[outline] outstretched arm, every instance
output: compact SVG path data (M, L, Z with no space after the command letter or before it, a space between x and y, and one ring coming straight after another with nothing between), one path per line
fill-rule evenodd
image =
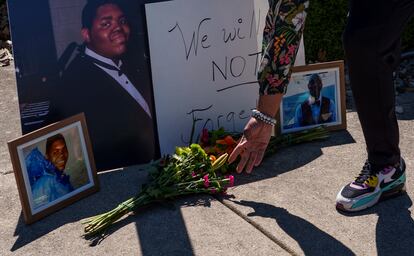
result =
M266 23L263 35L263 53L261 65L258 74L258 78L260 86L260 95L257 110L268 116L274 117L278 111L283 94L285 93L290 79L291 71L291 67L295 60L303 30L309 0L280 0L278 1L269 1L269 10L266 19ZM242 139L229 157L229 162L235 161L240 155L240 161L237 167L237 172L242 172L244 168L248 174L251 172L254 166L258 166L262 160L270 138L272 130L272 126L255 118L251 118L245 127Z

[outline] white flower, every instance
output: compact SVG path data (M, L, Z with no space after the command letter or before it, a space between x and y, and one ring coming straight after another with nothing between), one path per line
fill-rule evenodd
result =
M302 12L297 14L292 20L293 25L295 26L295 30L298 31L301 29L304 24L306 17L306 12L304 11Z

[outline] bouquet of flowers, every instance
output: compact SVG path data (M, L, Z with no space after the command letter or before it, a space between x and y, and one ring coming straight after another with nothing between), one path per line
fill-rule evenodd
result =
M93 217L85 222L85 237L91 237L98 235L104 231L113 223L126 214L135 211L140 207L154 202L168 199L183 195L203 193L213 194L226 192L227 188L233 186L235 178L231 175L223 177L216 174L227 163L228 154L222 154L217 158L208 156L199 144L193 144L188 147L177 147L175 154L163 158L151 165L149 173L150 177L150 182L144 186L139 194L134 197L127 200L119 205L114 209L106 213Z
M237 163L228 164L227 159L229 155L234 149L242 135L239 133L229 133L222 128L214 131L203 130L201 136L199 144L192 144L188 147L177 147L173 155L164 157L150 165L149 175L150 177L149 183L145 184L137 195L120 204L111 211L95 216L85 221L85 237L90 238L101 234L112 224L128 213L134 212L141 207L152 203L170 199L183 195L203 193L212 194L225 193L228 187L234 186L234 176L225 174L235 170ZM312 129L291 134L277 136L271 138L265 155L269 155L275 152L278 148L300 143L327 138L329 135L325 128L321 127L317 127Z
M234 148L237 146L238 142L242 135L241 133L233 133L225 131L223 127L217 130L209 131L207 129L203 129L200 140L200 144L205 151L209 154L216 155L220 155L226 153L230 155ZM283 134L276 136L271 136L269 143L265 152L265 156L269 156L273 154L281 148L293 145L312 141L325 139L329 137L329 133L324 126L319 126L298 132L287 134Z

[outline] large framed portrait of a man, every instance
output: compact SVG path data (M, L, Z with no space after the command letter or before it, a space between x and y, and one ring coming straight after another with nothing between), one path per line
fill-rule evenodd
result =
M156 130L154 105L145 22L144 3L161 1L135 0L56 0L22 1L8 1L10 21L13 40L22 128L24 134L49 124L83 112L88 126L98 171L148 162L159 157L159 148Z

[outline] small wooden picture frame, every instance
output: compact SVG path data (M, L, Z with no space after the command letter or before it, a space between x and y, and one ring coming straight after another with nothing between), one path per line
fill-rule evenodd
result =
M333 62L321 63L295 67L291 70L293 71L287 91L282 100L278 117L279 122L276 132L282 134L301 131L323 125L329 130L337 130L346 129L346 115L345 92L344 64L342 60Z
M92 150L88 133L84 114L82 113L32 132L27 134L8 143L9 150L13 166L25 221L28 225L60 209L65 207L86 196L98 191L99 187L98 180Z

